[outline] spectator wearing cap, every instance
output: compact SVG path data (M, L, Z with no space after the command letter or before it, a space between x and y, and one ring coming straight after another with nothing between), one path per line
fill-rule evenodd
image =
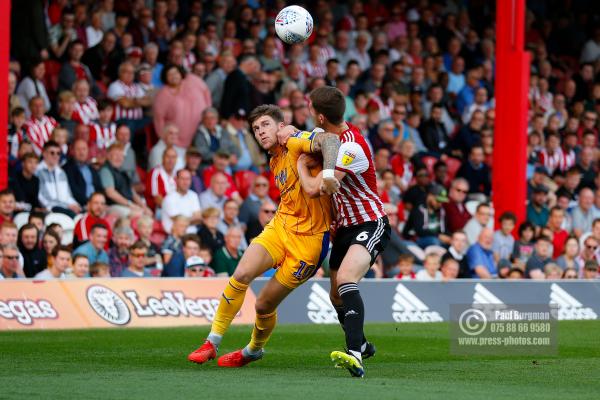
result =
M207 277L211 277L215 276L215 272L206 262L202 257L198 256L191 256L186 260L185 273L185 277L190 278Z
M169 262L164 267L162 274L163 277L183 277L185 273L186 260L193 256L198 256L199 254L201 243L200 238L194 234L186 234L181 239L182 246L181 251L174 253Z
M241 109L234 114L230 116L225 127L225 133L229 135L232 146L235 150L232 156L231 164L234 171L245 170L254 170L256 173L263 169L267 161L265 154L261 150L253 135L249 132L246 120L245 110Z
M154 101L153 110L154 115L153 119L155 132L163 132L166 123L172 123L180 129L175 145L184 149L188 148L193 142L198 127L204 117L207 110L211 108L212 104L211 94L209 89L203 80L193 74L187 74L181 66L171 64L164 67L161 74L161 80L164 85L158 92Z
M457 176L464 178L469 182L469 194L482 194L488 197L491 191L491 172L489 167L484 162L485 156L482 145L476 145L471 148L467 162L463 163L457 173Z
M269 197L269 181L266 177L259 175L253 181L249 195L244 200L240 208L239 215L238 217L241 223L249 225L251 221L258 221L261 206L264 201L271 201Z
M546 180L549 176L548 170L542 165L537 165L534 170L532 177L528 180L527 184L528 198L530 201L533 194L533 189L538 186L545 185Z
M128 247L129 258L128 267L121 272L120 276L124 278L130 278L149 277L152 275L147 271L145 270L146 256L148 249L146 244L143 241L139 240L134 243Z
M190 190L192 173L186 169L180 169L176 174L175 183L176 187L175 191L171 192L164 198L161 213L161 218L163 227L167 233L171 233L171 229L173 224L173 218L178 215L189 218L189 224L188 233L196 233L195 225L201 222L201 208L198 195L194 191Z
M72 191L72 195L82 209L86 205L91 195L95 192L99 192L103 190L100 178L96 169L88 162L89 156L89 148L88 143L85 139L81 138L73 142L71 155L63 168L67 177L69 185Z
M252 92L252 86L251 81L255 75L259 73L261 68L260 64L256 57L252 55L247 55L240 58L238 69L234 69L227 77L224 84L223 97L220 106L221 115L225 118L229 118L230 115L242 109L248 114L251 110L250 100ZM201 146L195 145L202 151Z
M215 272L219 276L232 276L242 256L243 252L240 248L241 241L243 236L242 230L238 227L230 227L227 231L224 237L224 245L215 251L213 259L211 264Z
M213 162L213 157L217 151L222 150L231 154L236 150L231 140L230 135L226 134L223 129L219 124L219 112L214 108L211 107L204 110L202 114L202 119L193 141L195 147L201 152L204 167Z
M67 175L59 165L61 152L60 147L55 141L49 141L44 145L43 152L43 161L37 166L36 175L40 181L40 191L38 196L41 204L45 208L57 212L63 213L72 217L81 211L81 207L73 197L69 184Z
M100 171L100 178L106 194L110 212L118 215L122 217L131 216L138 216L144 213L148 215L152 215L152 211L148 208L141 197L134 190L128 174L122 170L123 163L125 159L123 146L119 143L114 143L109 147L106 162Z
M205 82L210 91L213 105L220 105L223 97L224 85L227 77L237 66L237 62L234 56L227 52L223 52L218 59L218 67L209 73L205 78Z
M65 273L67 269L71 267L71 252L69 248L65 246L59 245L54 248L52 252L52 257L53 261L52 264L42 271L41 271L34 276L34 279L46 280L57 279L62 279L66 277Z
M526 210L527 220L533 224L537 228L535 229L545 226L548 220L549 214L549 210L547 206L547 196L549 189L544 185L538 185L533 190L533 194L529 203Z
M417 245L424 249L431 245L450 244L450 238L447 234L445 223L445 213L442 207L443 203L449 202L445 188L438 185L432 185L427 192L425 204L414 207L410 213L403 232L405 237L409 237L414 238Z
M533 279L545 279L544 272L544 268L547 264L552 262L551 251L552 244L551 239L546 236L541 236L535 241L534 251L527 261L525 269L525 277Z
M137 68L136 72L137 76L137 80L139 85L144 93L144 97L149 97L154 98L156 94L157 90L152 81L152 69L149 65L145 63L141 63ZM144 108L145 115L153 115L149 107Z
M488 203L481 203L477 206L475 215L466 223L463 229L467 237L469 244L472 244L476 242L482 229L486 227L491 228L493 227L493 223L491 207Z
M108 242L112 237L110 225L104 218L106 211L106 196L101 192L94 192L88 199L86 209L87 212L75 223L73 247L76 248L80 245L89 240L92 227L97 224L105 226L108 240L105 249L108 249Z
M590 188L584 188L580 191L579 196L578 205L571 211L573 232L578 238L583 234L592 230L592 224L595 217L593 210L594 200L594 194Z
M471 215L465 206L465 202L469 189L469 183L463 178L456 178L450 183L449 196L449 202L444 204L444 208L446 216L446 225L449 232L454 232L458 230L462 230L467 223L471 219Z
M108 241L108 228L102 224L94 224L90 231L89 240L75 249L73 252L73 257L77 254L81 254L86 255L91 265L96 262L100 262L108 264L109 260L107 252L104 249Z
M493 239L493 231L489 228L484 228L479 235L477 242L471 245L466 255L471 273L471 277L474 278L488 279L497 277L497 269L495 263L492 249Z

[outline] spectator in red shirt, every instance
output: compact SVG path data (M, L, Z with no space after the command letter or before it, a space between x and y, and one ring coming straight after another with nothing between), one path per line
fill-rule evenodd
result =
M563 252L565 244L569 234L566 230L562 228L565 216L565 211L561 208L555 205L550 211L550 212L547 224L547 228L551 230L553 234L553 238L552 242L553 246L553 254L552 258L556 258L560 256Z
M89 235L93 226L97 224L105 226L107 230L107 237L108 239L104 248L108 250L111 237L111 230L110 225L103 217L106 211L106 199L104 194L100 192L96 192L91 195L87 203L87 212L76 222L74 230L74 248L77 248L81 244L89 240Z
M469 188L468 182L463 178L456 178L451 183L449 191L449 202L444 204L444 207L446 215L446 226L449 232L454 232L463 229L466 224L470 219L471 215L465 206L465 201Z

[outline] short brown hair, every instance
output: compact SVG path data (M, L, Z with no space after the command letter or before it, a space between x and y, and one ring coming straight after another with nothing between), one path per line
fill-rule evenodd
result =
M248 117L248 121L251 127L253 122L259 118L263 116L268 116L274 119L276 123L284 122L284 117L283 113L279 107L275 105L271 104L265 104L257 107L253 109L250 113Z
M323 115L329 123L337 125L342 123L345 110L345 101L344 94L337 88L329 86L324 86L313 90L310 94L310 98L312 105L316 112Z
M100 275L101 271L107 272L110 271L110 267L108 264L100 262L96 262L90 265L90 276L92 277L96 277Z
M129 250L130 252L137 249L142 249L147 251L148 249L148 245L142 240L138 240L130 246Z

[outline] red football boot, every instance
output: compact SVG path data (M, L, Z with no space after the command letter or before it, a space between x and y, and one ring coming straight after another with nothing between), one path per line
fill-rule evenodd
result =
M218 365L222 367L231 367L233 368L242 367L251 362L259 360L263 357L263 351L258 355L254 357L244 357L241 349L236 351L229 353L219 357L218 361Z
M188 355L188 360L198 364L202 364L212 359L216 358L216 349L212 342L206 340L203 345L193 352Z

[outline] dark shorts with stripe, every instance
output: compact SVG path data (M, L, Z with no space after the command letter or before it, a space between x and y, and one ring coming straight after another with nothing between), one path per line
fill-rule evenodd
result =
M385 248L390 238L391 230L388 218L389 217L385 216L377 220L367 222L353 226L343 227L338 230L333 240L333 244L329 262L329 266L331 270L338 270L350 247L355 244L365 247L371 256L371 265L374 263L377 257Z

